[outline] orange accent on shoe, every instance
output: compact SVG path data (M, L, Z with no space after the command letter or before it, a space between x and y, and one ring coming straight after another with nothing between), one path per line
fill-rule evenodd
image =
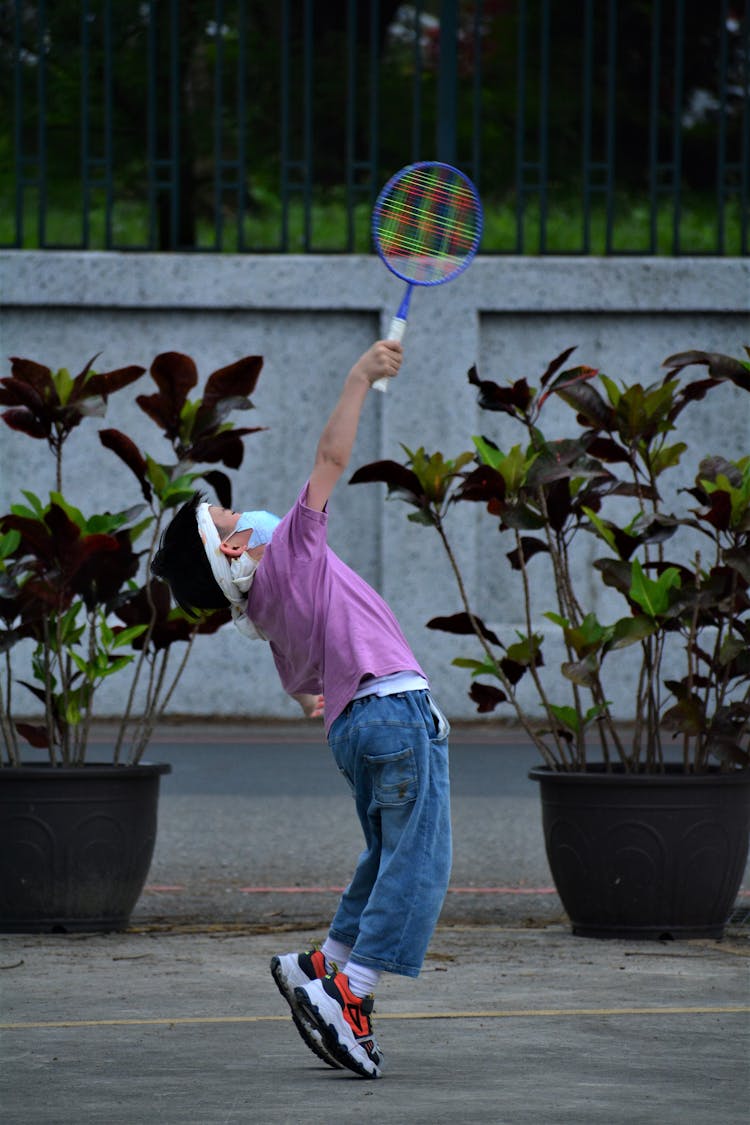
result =
M321 979L327 975L327 969L325 963L325 958L321 950L315 949L309 954L312 965L316 973L317 978Z
M369 1013L372 1001L368 998L368 1003L363 1006L363 999L355 995L350 988L348 978L344 973L336 973L333 979L342 999L342 1005L343 1015L358 1040L372 1037L372 1028Z

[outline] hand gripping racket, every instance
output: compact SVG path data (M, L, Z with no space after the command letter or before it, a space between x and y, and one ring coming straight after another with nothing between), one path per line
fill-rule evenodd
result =
M433 286L452 280L469 266L477 251L482 231L482 206L476 189L466 175L450 165L439 162L419 162L403 168L390 179L378 196L372 216L372 232L376 250L388 269L408 285L399 308L390 325L387 339L402 340L414 285ZM372 385L383 392L387 389L388 379L380 379Z

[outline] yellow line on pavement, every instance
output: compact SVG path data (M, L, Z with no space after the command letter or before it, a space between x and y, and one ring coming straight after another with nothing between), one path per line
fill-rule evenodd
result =
M750 1014L750 1005L712 1005L708 1006L683 1006L549 1009L518 1009L438 1012L378 1013L378 1021L397 1021L475 1019L555 1018L594 1016L604 1017L633 1016L669 1016L723 1014ZM286 1022L289 1017L282 1015L245 1016L200 1016L180 1017L4 1022L0 1023L0 1030L55 1029L101 1027L156 1026L239 1024Z

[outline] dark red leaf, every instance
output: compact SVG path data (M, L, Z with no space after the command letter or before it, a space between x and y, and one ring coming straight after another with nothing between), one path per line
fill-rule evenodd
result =
M724 491L716 491L710 495L708 510L700 513L700 517L720 531L727 531L731 524L731 499L728 493Z
M472 683L469 693L471 699L478 704L477 713L488 713L494 711L498 705L507 700L506 694L499 688L492 685L487 685L476 681Z
M136 403L164 432L170 439L177 436L179 432L179 416L177 420L169 411L169 403L159 394L136 396Z
M488 465L480 465L466 476L465 480L456 493L456 500L475 502L504 501L506 494L506 485L505 480L499 472Z
M370 463L357 469L350 479L349 484L382 482L388 486L389 491L402 493L419 501L425 496L418 478L414 472L406 467L392 460L383 460Z
M719 353L713 353L693 350L671 356L664 361L663 366L668 368L675 373L690 365L706 365L713 379L730 381L745 390L750 390L750 370L747 365L732 357Z
M507 557L513 569L517 570L521 570L521 556L522 554L524 563L528 562L533 556L541 552L549 552L549 545L544 541L534 537L529 536L525 536L520 538L520 543L519 547L507 553Z
M33 747L41 749L48 749L49 743L47 727L20 722L16 722L15 727L16 731Z
M515 661L505 656L500 662L500 666L508 682L513 686L519 682L526 672L529 666ZM537 651L534 662L534 667L541 667L544 663L543 656L541 651Z
M135 365L126 367L108 372L94 374L84 379L85 371L76 377L70 397L69 402L74 403L93 396L100 396L105 398L116 391L138 380L144 373L146 368Z
M43 398L32 384L22 380L10 377L0 380L0 404L11 406L24 406L37 415L46 409Z
M151 374L159 389L157 394L136 396L136 403L163 431L168 440L174 441L180 437L180 415L189 391L197 382L197 371L193 360L188 356L175 352L166 352L156 357L150 369Z
M138 480L145 499L149 503L153 494L147 475L147 467L146 462L137 446L129 437L118 430L112 428L99 431L99 438L103 446L114 452L131 470Z
M201 410L210 410L223 399L230 397L248 397L255 389L263 364L263 356L246 356L232 364L213 372L208 379L203 393Z
M567 349L552 361L545 372L540 381L540 385L543 389L554 375L555 375L576 349L577 346L572 346Z
M492 411L504 412L515 416L526 412L532 400L532 393L525 378L518 380L509 387L502 387L492 381L479 379L476 367L472 367L468 373L468 382L479 389L478 403L480 408Z
M460 635L476 635L477 628L482 636L491 643L500 646L501 642L494 632L484 625L482 620L474 615L472 625L472 619L465 611L446 617L436 617L427 622L427 628Z
M554 530L559 532L563 527L572 509L572 500L568 480L558 480L551 484L546 491L546 502L547 514L550 525Z
M587 446L587 451L589 455L599 460L609 463L623 462L627 463L629 459L627 450L611 438L595 437L593 441L589 442Z
M3 412L2 417L5 422L11 429L24 433L28 436L39 439L45 439L50 436L51 428L49 421L43 421L30 413L26 408L18 407Z
M543 394L539 397L537 405L539 409L550 395L554 393L559 394L590 380L598 374L598 370L585 366L578 367L564 372L555 379Z
M11 361L12 376L32 386L43 399L51 405L59 405L59 400L50 369L31 360L12 356Z
M99 542L96 548L87 553L71 578L70 584L73 591L83 597L88 609L93 609L98 605L111 605L126 583L137 574L139 563L138 555L134 552L127 532L119 532L113 536L99 537L87 536L81 544L85 552L92 539L97 538ZM114 541L105 545L101 539Z
M192 357L176 352L165 352L157 356L151 365L150 372L171 412L179 414L190 391L198 383L198 372Z
M583 374L580 379L569 382L563 382L554 388L554 392L567 403L574 408L587 424L598 430L602 429L611 430L614 424L614 411L597 390L587 381L593 375ZM580 368L582 372L596 374L591 368Z
M246 435L260 431L265 427L247 428L240 427L204 438L200 438L187 450L187 456L195 462L221 463L230 468L238 468L242 463L244 455L244 445L241 438Z

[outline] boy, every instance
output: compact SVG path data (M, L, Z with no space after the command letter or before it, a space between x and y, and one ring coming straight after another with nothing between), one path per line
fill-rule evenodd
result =
M273 957L270 969L305 1042L321 1059L369 1078L380 1077L382 1054L372 1032L373 993L382 971L417 977L445 896L451 865L447 722L430 697L427 681L388 606L377 593L339 559L326 544L327 504L335 485L348 464L366 395L377 378L396 376L403 356L400 343L380 340L354 364L319 441L312 472L294 507L282 520L263 512L234 513L193 499L180 510L166 530L152 570L168 582L177 601L185 607L210 608L229 604L240 629L268 640L283 685L310 718L323 714L328 743L353 792L366 844L321 948Z

